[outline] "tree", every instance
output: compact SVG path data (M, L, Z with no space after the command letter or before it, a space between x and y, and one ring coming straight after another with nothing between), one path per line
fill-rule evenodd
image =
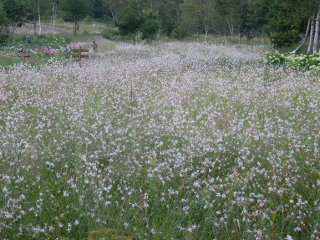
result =
M111 14L110 5L107 1L103 0L93 0L92 5L92 14L93 18L100 19L106 19L112 16Z
M132 0L124 11L122 15L120 16L120 20L116 21L116 25L119 29L120 35L125 36L126 36L132 39L134 44L136 43L136 36L142 24L142 19L139 7L138 2L134 0Z
M125 10L127 7L129 3L129 0L108 0L108 4L110 5L110 8L113 20L115 20L116 19L118 15L122 15Z
M317 46L318 42L317 36L319 36L319 31L320 25L317 26L317 19L320 19L319 8L320 10L320 1L318 0L256 0L261 8L261 5L265 11L263 15L267 20L264 24L265 29L269 31L265 31L270 37L272 42L276 45L290 47L301 40L301 36L305 35L300 45L294 50L291 53L297 52L309 38L309 45L307 52L309 54L318 50Z
M27 22L27 17L26 19L27 13L26 9L27 9L25 2L20 0L4 0L3 3L3 9L7 18L9 22L9 24L12 28L14 33L16 28L21 27Z
M202 8L203 8L202 20L202 24L204 25L205 32L205 36L206 40L207 40L210 27L212 22L214 18L214 11L213 0L202 0L203 4Z
M40 35L42 30L41 19L41 15L48 7L49 6L47 1L45 0L28 0L28 5L30 10L31 16L32 21L34 26L34 33L36 36L37 32L37 28L36 30L37 24L38 21L39 25L39 33Z
M306 32L304 36L303 40L298 47L294 50L290 52L290 54L294 54L301 49L307 40L310 34L311 19L309 19L308 22ZM309 50L308 51L309 53Z
M181 1L165 0L163 0L158 3L155 8L158 11L159 15L160 25L162 29L162 31L166 33L169 37L173 32L174 30L177 26L180 12L179 7Z
M142 39L148 40L152 40L155 39L156 34L159 29L159 21L158 14L155 10L151 9L144 9L142 12L142 21L139 30L142 34Z
M1 8L0 11L0 45L5 45L8 41L10 39L11 33L9 27L9 21L6 17L4 12Z
M187 0L179 5L181 11L180 22L179 30L183 32L181 28L182 26L188 34L192 34L205 33L206 40L207 39L209 31L211 24L214 19L214 9L213 0Z
M55 28L56 20L57 19L58 7L59 5L58 0L52 0L51 5L51 23L52 29L54 32Z
M311 21L311 28L310 33L309 44L307 52L308 55L313 53L314 37L314 30L315 28L314 23L314 19L309 20Z
M314 41L313 46L313 51L315 52L319 52L319 40L320 24L320 0L319 2L317 16L315 20L316 23L315 24Z
M90 4L88 0L64 0L62 3L62 8L74 22L75 23L75 27L74 32L75 34L79 33L80 26L81 20L83 20L90 12Z
M181 3L179 7L181 12L179 24L179 26L177 30L177 33L181 35L176 37L180 38L184 36L182 35L198 34L201 29L202 6L201 1L202 0L186 0L182 3Z
M134 0L131 0L121 15L120 15L115 23L119 30L121 36L125 36L131 38L134 44L136 43L136 38L138 31L142 34L141 38L148 40L153 40L156 34L159 29L159 20L157 11L150 9L145 9L141 10L138 1Z
M255 11L253 3L249 1L243 3L241 14L240 34L240 39L243 35L244 36L249 40L253 39L253 38L261 32L261 26L259 23L259 19L260 21L259 15L255 14Z
M215 0L214 5L214 6L219 13L220 15L224 17L227 23L231 37L234 37L235 33L236 33L237 29L240 29L241 21L241 14L243 9L243 4L245 0Z

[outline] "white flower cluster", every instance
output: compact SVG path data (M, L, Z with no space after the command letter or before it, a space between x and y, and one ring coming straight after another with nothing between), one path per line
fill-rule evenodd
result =
M140 239L266 239L278 237L284 239L320 239L319 145L320 141L320 83L314 75L275 68L268 71L261 63L264 53L259 47L244 47L239 51L233 47L196 43L160 43L153 45L138 45L120 44L108 51L97 53L95 58L85 61L81 68L76 64L51 63L39 69L22 66L8 72L0 70L0 239L51 239L65 237L83 239L89 231L102 228L117 229L126 235Z

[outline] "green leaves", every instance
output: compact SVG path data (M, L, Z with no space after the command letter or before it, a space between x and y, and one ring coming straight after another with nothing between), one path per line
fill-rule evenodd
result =
M23 26L27 21L26 16L27 14L26 7L25 3L19 0L5 0L3 3L3 9L5 13L7 18L9 21L11 26L14 28Z
M140 10L139 6L137 1L133 0L129 4L120 18L120 20L116 22L116 26L117 26L122 36L127 36L131 38L135 44L136 40L136 36L139 31L142 33L142 39L153 39L159 27L158 15L156 11L152 9L145 9L141 11Z
M80 21L86 17L90 12L90 5L88 0L66 0L62 2L62 8L65 12L66 10L67 15L66 17L74 21L75 25L75 35L78 31L79 32Z
M141 25L142 21L140 12L139 7L137 1L131 1L127 8L125 10L124 14L120 18L120 19L116 24L119 29L121 35L131 37L135 44L135 36L139 29Z
M278 51L274 51L276 52L268 52L266 55L266 59L265 57L264 62L265 64L274 65L280 65L285 63L286 61L286 57Z
M5 14L0 8L0 46L6 44L10 38L11 34L10 30L9 29L9 22L5 15Z
M142 23L140 29L140 30L142 34L142 39L146 39L151 40L149 39L154 39L155 35L159 28L159 26L158 13L152 9L146 9L142 11Z
M295 30L289 30L291 31L281 32L275 33L275 34L271 36L271 41L274 45L274 47L279 48L290 47L294 44L299 42L301 39L301 37L299 31Z
M266 58L262 61L266 64L271 65L283 65L285 64L293 69L298 70L310 71L314 73L319 74L320 72L320 53L315 53L311 55L306 55L302 54L298 55L292 55L286 56L278 51L274 51L276 52L270 52L266 54Z

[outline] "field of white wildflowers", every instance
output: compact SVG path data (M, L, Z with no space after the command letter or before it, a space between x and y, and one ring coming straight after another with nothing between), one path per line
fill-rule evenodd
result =
M320 239L320 120L320 78L307 72L301 73L288 69L265 66L261 63L266 51L261 47L245 47L239 48L198 43L161 43L153 45L134 45L118 43L106 48L85 61L81 67L76 63L51 62L39 68L21 65L10 71L0 68L0 239L87 239L89 232L106 228L118 231L119 239L247 239Z

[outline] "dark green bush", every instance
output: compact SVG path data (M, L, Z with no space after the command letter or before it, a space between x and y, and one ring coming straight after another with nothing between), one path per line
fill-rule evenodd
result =
M187 30L186 31L183 27L179 27L177 28L176 28L173 34L174 38L178 40L181 40L185 38L190 35Z
M2 45L6 45L8 41L9 41L12 34L11 33L9 27L9 22L7 18L6 18L4 13L0 8L0 46Z
M298 31L296 30L290 30L292 31L283 32L279 32L272 35L271 39L271 43L273 43L274 47L277 48L283 48L292 47L292 45L298 43L301 39L301 37Z
M117 41L122 40L122 37L120 35L118 30L111 28L107 28L103 30L101 34L102 34L103 37L109 40L112 40Z

